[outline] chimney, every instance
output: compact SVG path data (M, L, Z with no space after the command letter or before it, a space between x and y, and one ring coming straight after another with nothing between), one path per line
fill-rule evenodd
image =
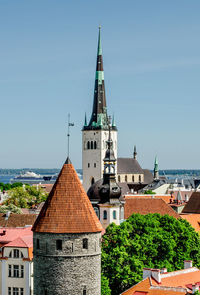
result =
M161 270L161 274L167 273L167 268L162 268Z
M6 213L5 220L8 220L9 216L10 218L11 211L7 211Z
M199 285L192 285L192 294L193 294L197 291L199 291Z
M185 194L185 202L188 202L189 201L189 197L188 194Z
M151 276L158 282L156 283L161 283L161 270L159 269L152 269Z
M148 278L146 277L151 277L151 273L152 269L150 268L143 268L143 279Z
M185 260L184 263L184 269L192 268L192 261L190 260Z

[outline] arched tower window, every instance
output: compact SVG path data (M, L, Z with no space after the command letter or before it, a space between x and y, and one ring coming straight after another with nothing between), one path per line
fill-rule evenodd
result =
M103 219L106 220L107 220L107 211L105 209L103 212Z
M94 149L97 149L97 143L98 142L94 141Z
M91 179L91 185L93 185L95 181L93 176Z
M132 175L132 182L134 182L134 175Z
M127 175L125 175L125 182L127 182Z
M91 149L93 149L93 141L91 141Z
M118 218L116 216L116 210L114 210L113 213L113 219L114 219Z
M141 182L141 175L139 175L139 182Z
M86 285L83 290L83 295L87 295Z
M87 145L87 149L90 149L90 142L88 140Z
M118 175L118 182L122 181L121 180L120 175Z

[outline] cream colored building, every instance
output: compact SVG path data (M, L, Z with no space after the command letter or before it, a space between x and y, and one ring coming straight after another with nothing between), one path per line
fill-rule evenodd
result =
M33 280L32 276L33 272L32 253L33 247L33 235L30 226L25 228L1 228L0 231L1 256L0 261L0 287L1 289L0 294L5 295L33 295Z

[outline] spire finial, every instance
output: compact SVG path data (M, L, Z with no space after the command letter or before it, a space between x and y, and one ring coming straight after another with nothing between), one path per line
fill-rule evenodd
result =
M68 157L66 158L69 158L70 148L70 127L74 126L74 123L71 123L70 120L70 112L68 115L68 131L67 135L68 139L68 153L67 151Z
M85 113L85 118L84 127L87 126L87 120L86 111Z
M99 25L99 29L98 42L98 48L97 53L98 57L100 55L102 55L101 39L101 25Z
M134 145L134 155L133 153L134 158L135 160L137 156L136 145Z

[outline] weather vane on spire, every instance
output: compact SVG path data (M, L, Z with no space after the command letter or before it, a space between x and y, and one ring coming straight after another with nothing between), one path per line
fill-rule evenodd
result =
M70 112L68 115L68 131L67 135L68 139L68 157L69 159L70 147L70 127L73 127L74 125L74 123L70 122Z

